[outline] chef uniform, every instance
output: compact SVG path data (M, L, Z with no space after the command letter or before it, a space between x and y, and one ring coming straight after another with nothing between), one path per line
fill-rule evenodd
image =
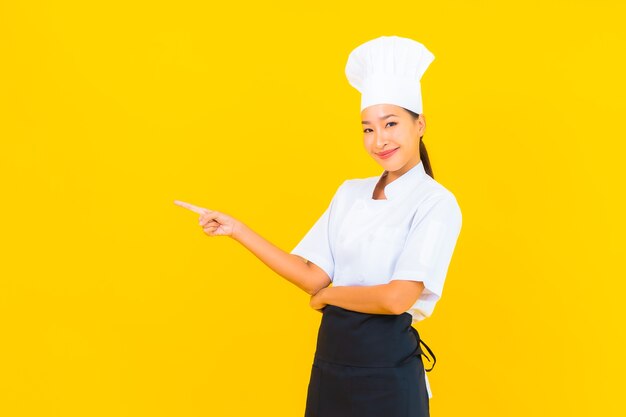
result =
M454 195L426 173L422 161L384 187L385 199L373 199L373 192L382 175L345 180L337 189L325 211L291 252L308 260L323 269L331 279L333 286L360 286L385 284L392 280L410 280L424 282L424 289L414 305L400 315L362 313L331 305L324 306L308 388L305 417L429 417L429 400L433 396L426 374L422 358L425 354L420 345L424 345L435 361L434 355L411 324L429 317L441 296L446 275L462 224L461 211ZM380 103L396 104L418 113L422 112L419 79L434 57L420 42L395 36L385 36L363 43L351 53L346 66L347 79L362 93L361 108Z

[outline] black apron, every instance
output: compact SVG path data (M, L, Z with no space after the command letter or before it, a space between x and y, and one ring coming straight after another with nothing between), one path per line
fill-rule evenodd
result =
M323 314L318 334L317 345L311 372L307 395L305 417L429 417L429 401L424 372L432 370L424 368L420 343L424 345L435 361L435 356L420 338L418 332L412 325L412 316L407 312L398 315L362 313L327 304L322 310Z

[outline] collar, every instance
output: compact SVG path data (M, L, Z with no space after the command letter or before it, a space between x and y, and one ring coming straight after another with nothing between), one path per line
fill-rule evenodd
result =
M385 186L384 193L388 200L399 198L408 193L413 187L424 179L428 175L425 171L422 161L421 161L405 173ZM376 177L377 181L386 171L383 171L379 177Z

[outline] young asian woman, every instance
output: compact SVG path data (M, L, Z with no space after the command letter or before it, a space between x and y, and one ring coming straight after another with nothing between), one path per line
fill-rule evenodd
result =
M380 176L349 179L340 184L325 211L291 252L287 253L262 237L244 223L222 212L210 210L179 201L175 203L199 213L201 229L209 236L229 236L243 245L278 274L310 294L310 306L322 313L307 395L305 417L424 417L429 415L429 400L432 396L425 368L421 344L434 356L412 324L430 316L441 296L449 264L461 229L462 215L454 194L435 180L423 140L426 122L422 109L420 78L434 57L422 44L411 39L394 36L383 36L367 42L354 49L347 60L346 73L349 81L361 94L361 121L364 149L384 170Z

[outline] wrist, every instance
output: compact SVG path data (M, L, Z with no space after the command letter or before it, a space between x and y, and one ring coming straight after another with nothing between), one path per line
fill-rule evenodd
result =
M239 241L246 226L243 222L239 221L235 221L233 225L232 230L230 237L235 240Z

